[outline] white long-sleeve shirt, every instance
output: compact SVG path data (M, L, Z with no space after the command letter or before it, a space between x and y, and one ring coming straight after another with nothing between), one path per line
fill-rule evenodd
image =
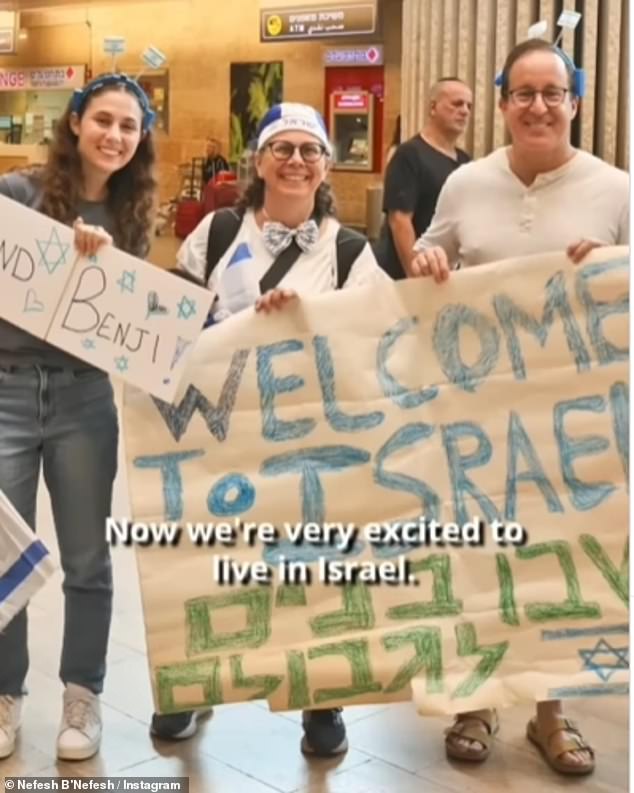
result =
M445 251L451 265L471 266L513 257L564 250L571 244L582 239L595 239L609 245L629 243L629 175L580 149L560 168L538 175L530 186L526 186L510 169L507 148L500 148L486 157L463 166L448 177L440 194L435 214L428 229L416 242L415 251L440 245Z

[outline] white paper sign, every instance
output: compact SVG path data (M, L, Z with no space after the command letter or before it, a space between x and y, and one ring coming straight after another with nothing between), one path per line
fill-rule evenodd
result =
M450 713L556 699L628 695L629 510L629 248L605 246L574 267L563 251L467 268L439 287L426 278L303 298L271 317L246 311L202 333L173 405L167 407L132 389L125 389L123 415L132 525L141 531L121 534L139 544L137 552L156 711L167 713L263 697L276 710L413 700L421 713Z
M105 248L89 259L76 255L72 229L20 204L0 196L0 285L3 297L0 306L0 317L93 365L117 376L166 401L173 397L190 351L206 319L213 297L211 292L112 247Z
M0 304L0 316L15 325L40 338L44 338L51 323L55 311L71 273L76 255L73 244L74 235L72 229L60 223L56 223L40 213L25 208L19 203L0 197L0 281L2 285L2 300Z

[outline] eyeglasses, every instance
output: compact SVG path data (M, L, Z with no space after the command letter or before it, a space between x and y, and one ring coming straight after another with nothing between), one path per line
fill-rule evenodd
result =
M288 141L278 140L267 145L274 158L279 161L288 161L293 157L296 150L298 150L303 161L307 163L312 163L316 162L325 154L326 150L322 145L318 143L306 142L299 145L295 145Z
M533 104L537 95L540 95L545 105L550 108L559 106L563 101L566 95L571 90L566 88L551 86L540 91L532 88L521 88L508 92L508 96L515 105L522 108L528 108Z

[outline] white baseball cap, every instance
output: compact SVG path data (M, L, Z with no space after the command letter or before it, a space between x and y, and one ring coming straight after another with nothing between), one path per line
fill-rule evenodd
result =
M332 148L323 118L320 113L311 106L299 103L284 102L274 106L264 115L258 128L257 141L257 150L261 150L271 138L281 132L288 131L300 131L308 133L317 138L323 145L328 155L332 156Z

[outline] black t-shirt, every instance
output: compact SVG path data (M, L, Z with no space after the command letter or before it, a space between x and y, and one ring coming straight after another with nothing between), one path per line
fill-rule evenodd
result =
M458 148L455 160L427 143L419 134L398 146L388 165L385 178L383 204L384 212L394 211L413 212L413 223L417 239L428 228L433 216L440 191L449 175L461 165L469 161L471 157ZM397 279L405 277L386 217L381 233L381 237L376 247L375 253L380 265L392 278Z
M229 165L226 159L220 155L217 155L212 158L206 158L203 164L203 180L204 184L216 176L219 171L230 171Z

